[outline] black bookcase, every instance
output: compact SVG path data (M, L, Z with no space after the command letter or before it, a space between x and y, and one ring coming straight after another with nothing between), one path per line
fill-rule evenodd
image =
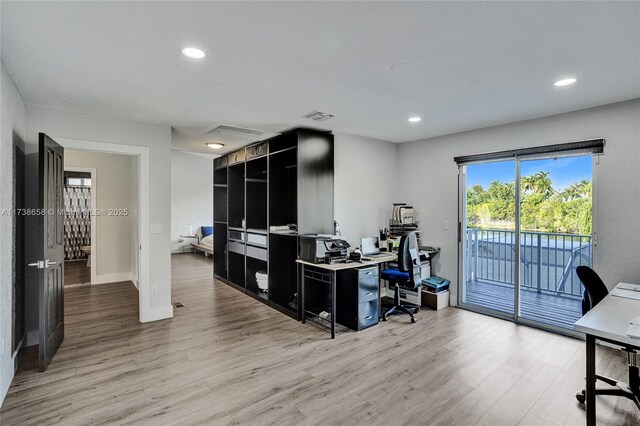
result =
M266 141L251 145L214 160L214 273L217 278L293 317L298 318L298 281L296 260L299 252L298 234L333 233L333 162L333 137L332 133L306 129L294 129ZM291 226L287 231L269 231L272 226Z
M227 156L214 159L213 187L214 195L214 246L215 248L213 256L214 260L214 274L225 280L228 278L227 271L227 221L228 204L227 200L228 188L228 181Z

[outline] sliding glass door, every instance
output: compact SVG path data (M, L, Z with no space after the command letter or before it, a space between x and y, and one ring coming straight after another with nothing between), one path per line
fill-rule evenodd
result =
M516 222L516 161L504 161L474 164L462 167L461 175L464 182L464 198L462 203L464 218L462 229L462 236L464 241L463 262L463 275L461 297L462 303L502 316L515 317L515 307L516 265L515 260Z
M460 304L470 309L557 330L571 330L575 321L581 317L582 286L575 273L575 268L580 265L593 265L592 226L592 155L579 156L548 158L540 157L515 158L510 160L467 164L460 166L460 215L461 219L460 258Z
M521 319L562 329L573 329L573 325L582 315L581 301L583 290L575 271L576 267L582 265L592 266L593 257L592 232L592 156L576 156L569 157L520 160L520 246L521 264L519 292L520 308L519 315Z

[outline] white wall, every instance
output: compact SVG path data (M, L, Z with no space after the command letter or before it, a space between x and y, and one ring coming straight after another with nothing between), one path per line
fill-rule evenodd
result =
M4 65L0 61L0 180L2 184L0 190L0 211L13 208L13 193L14 189L13 174L13 156L15 139L25 140L25 106L21 96L6 71ZM13 229L13 218L9 215L0 215L0 278L0 406L4 399L14 374L14 365L12 342L13 279L12 271L13 265L13 246L14 242L11 237Z
M148 294L148 300L143 300L151 309L144 321L171 317L173 313L171 305L170 234L171 170L171 130L169 126L142 123L50 109L27 105L27 152L37 152L38 132L44 132L54 139L59 138L149 147L149 214L151 229L155 223L159 225L160 231L156 233L150 232L149 258L151 263L149 279L152 287L157 286L157 294Z
M134 199L133 161L132 156L85 151L65 150L64 163L66 169L75 167L92 168L96 169L96 178L92 185L92 195L96 201L96 209L100 210L119 209L127 209L130 214L137 204L137 198ZM92 255L96 261L95 280L91 283L106 283L120 281L137 281L137 269L133 269L133 242L137 233L137 226L136 219L130 215L124 216L95 215L96 226L95 239L92 243L93 250Z
M397 180L398 144L344 133L334 132L334 205L335 219L339 222L342 234L353 247L360 245L360 238L367 236L377 236L379 229L388 227L393 202L405 202L399 195L399 184ZM412 202L410 198L406 202Z
M621 281L640 282L640 139L640 100L627 102L511 124L402 144L399 149L399 181L404 183L397 188L402 196L416 207L423 244L441 246L442 250L435 263L435 274L452 280L452 302L457 298L457 245L456 224L458 220L458 168L452 159L456 156L574 141L602 137L606 139L605 153L600 159L600 164L594 169L595 181L595 202L597 210L594 215L594 228L598 239L595 263L595 268L608 285L612 286ZM450 230L443 230L443 220L450 221Z
M171 204L171 252L181 252L190 247L190 243L198 241L193 239L186 239L179 243L180 235L189 235L189 224L193 222L193 232L200 235L200 226L211 226L213 222L213 156L204 157L198 154L174 150L171 155L171 191L172 195Z

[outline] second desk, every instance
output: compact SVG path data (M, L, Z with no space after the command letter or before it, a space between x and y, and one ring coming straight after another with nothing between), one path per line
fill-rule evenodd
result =
M328 264L318 264L301 260L296 260L301 270L300 303L301 305L302 323L305 323L306 318L305 299L305 290L307 277L330 285L330 301L331 308L330 327L331 338L334 339L336 330L336 275L337 271L375 265L379 265L397 260L397 254L391 253L387 255L375 257L370 261L342 263ZM319 274L312 269L317 269L321 271ZM378 302L380 306L380 296ZM380 289L380 281L378 284Z

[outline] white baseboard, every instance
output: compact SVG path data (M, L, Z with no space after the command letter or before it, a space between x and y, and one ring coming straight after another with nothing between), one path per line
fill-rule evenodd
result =
M141 317L141 322L150 322L155 321L172 318L173 316L173 308L172 304L167 306L160 307L154 308L150 308L146 314Z
M123 272L125 273L106 274L96 275L94 281L92 281L92 285L96 285L110 283L126 281L133 281L131 272Z

